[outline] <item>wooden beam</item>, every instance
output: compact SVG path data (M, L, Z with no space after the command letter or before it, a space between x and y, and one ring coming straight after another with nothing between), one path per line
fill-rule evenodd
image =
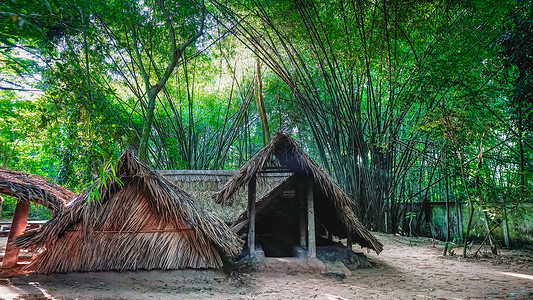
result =
M308 258L316 258L316 251L315 228L314 208L313 189L313 181L312 179L308 181L307 188L307 196L306 194L307 202L307 212L308 234Z
M264 174L284 174L291 173L293 172L289 169L265 169L260 171L257 173Z
M16 206L13 219L8 237L5 254L3 261L2 268L12 268L16 266L18 261L18 257L20 249L14 246L12 242L16 237L21 235L25 231L27 224L27 219L30 206L30 202L26 201L19 200Z
M248 184L248 214L249 220L248 235L248 239L249 255L253 257L255 250L255 230L256 208L256 176L254 175L250 180Z

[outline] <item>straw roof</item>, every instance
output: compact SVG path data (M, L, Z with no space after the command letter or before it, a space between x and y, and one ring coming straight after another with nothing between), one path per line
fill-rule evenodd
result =
M16 197L20 200L25 201L30 201L44 206L55 212L63 209L67 202L75 196L73 192L59 185L55 184L40 176L12 170L0 168L0 194Z
M355 215L352 208L354 204L353 200L336 184L332 177L307 154L303 150L293 138L283 133L277 133L267 146L260 150L257 154L238 170L236 174L231 178L221 190L213 196L214 200L218 203L230 203L234 194L241 188L245 186L253 177L258 175L271 166L280 166L288 169L295 174L311 178L314 183L327 198L335 208L338 217L342 222L346 230L352 234L353 241L364 247L375 250L378 253L382 251L383 247L381 243L361 224ZM269 199L273 191L257 201Z
M82 271L156 269L203 268L217 268L223 266L219 251L232 256L237 256L244 242L226 225L218 218L201 208L190 195L141 162L130 152L126 151L120 158L116 174L121 182L110 180L100 187L100 200L89 199L90 193L84 193L78 197L37 232L24 234L15 241L16 246L32 250L44 249L43 253L33 260L27 268L33 271L39 273Z

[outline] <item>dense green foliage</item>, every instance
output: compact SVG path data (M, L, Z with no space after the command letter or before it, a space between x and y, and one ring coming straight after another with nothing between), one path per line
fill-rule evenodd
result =
M271 133L281 130L292 133L353 197L356 213L371 229L405 233L410 220L414 218L420 231L423 207L430 202L467 203L471 209L482 208L488 230L502 226L510 215L520 215L522 203L531 202L531 172L533 165L533 109L532 95L533 29L531 1L499 1L281 0L197 1L193 0L87 1L42 0L38 1L8 1L0 7L1 30L0 159L1 166L46 175L73 189L80 189L125 149L133 149L157 169L233 169L239 167L265 143L265 116ZM422 203L420 210L413 210L413 203Z

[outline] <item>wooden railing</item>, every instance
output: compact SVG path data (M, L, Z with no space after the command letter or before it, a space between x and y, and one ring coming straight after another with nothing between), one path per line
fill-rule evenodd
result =
M38 220L34 221L27 221L26 231L34 230L40 228L43 224L47 222L47 220ZM9 231L11 227L12 222L0 222L0 237L7 237L9 233Z

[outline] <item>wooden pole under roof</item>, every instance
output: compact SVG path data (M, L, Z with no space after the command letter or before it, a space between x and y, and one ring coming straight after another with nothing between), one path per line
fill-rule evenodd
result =
M299 195L298 194L299 200L298 198L299 206L299 245L303 247L307 246L307 212L307 206L306 189L301 189Z
M248 210L249 220L248 237L248 241L249 253L250 257L254 255L255 249L255 230L256 208L256 176L254 175L250 180L248 184Z
M313 186L314 180L310 179L307 185L307 197L306 195L307 201L308 233L308 258L316 258L316 251L315 228L314 206L313 191Z

